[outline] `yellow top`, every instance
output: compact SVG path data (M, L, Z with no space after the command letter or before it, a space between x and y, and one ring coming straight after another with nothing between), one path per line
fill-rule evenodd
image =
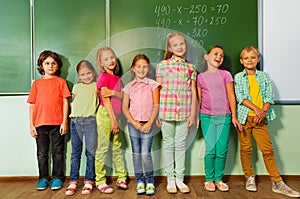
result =
M249 85L250 95L252 99L252 103L256 105L257 107L262 108L263 108L263 103L262 96L260 91L260 87L257 81L256 80L256 76L254 75L248 75L248 79ZM251 108L248 115L251 116L257 116Z

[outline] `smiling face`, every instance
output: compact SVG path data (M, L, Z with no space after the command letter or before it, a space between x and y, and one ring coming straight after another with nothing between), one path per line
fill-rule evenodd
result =
M140 59L136 61L134 66L133 66L132 70L135 74L135 77L137 81L140 81L146 77L149 72L149 64L146 60L142 59Z
M253 50L249 51L247 51L243 52L243 53L240 59L241 64L243 65L247 72L252 71L256 71L256 67L260 60L260 58L258 54L258 53Z
M172 52L176 58L177 57L184 58L186 51L186 43L185 38L181 35L175 35L175 36L169 39L168 51Z
M102 53L100 57L100 64L104 67L105 71L111 74L113 74L115 68L117 63L117 59L114 53L110 50L106 50L103 52Z
M51 57L50 56L48 57L42 62L42 66L46 77L50 77L55 75L55 74L58 69L58 65L56 61Z
M209 53L204 56L205 60L207 61L208 67L218 68L222 65L224 58L224 53L223 49L222 49L218 47L214 47L216 48L212 48Z
M91 70L91 69L86 66L82 66L79 70L78 73L78 77L80 81L81 82L85 84L90 84L92 81L93 83L93 81L95 77L95 72Z

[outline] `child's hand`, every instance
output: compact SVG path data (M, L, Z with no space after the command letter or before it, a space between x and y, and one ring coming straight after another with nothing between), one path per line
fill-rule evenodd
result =
M159 128L163 127L162 126L162 122L160 118L157 118L156 121L156 126Z
M106 87L102 87L101 89L101 93L102 97L110 97L114 95L114 91L110 89L109 89Z
M112 121L111 128L111 132L114 136L115 135L119 133L119 127L117 122L116 121Z
M187 124L189 128L190 132L194 129L195 125L195 118L191 116L188 118Z
M134 121L132 124L136 129L141 131L142 126L143 126L140 122Z
M266 116L266 112L262 109L258 108L254 110L255 113L259 119L258 122L255 123L258 123L263 120Z
M148 134L150 132L151 126L151 122L149 121L142 126L140 131L143 133Z
M258 124L264 119L262 119L257 116L254 117L254 121L257 125Z
M239 122L236 117L235 119L233 116L232 121L232 122L235 128L240 132L244 131L243 130L243 127Z
M30 129L31 136L34 138L38 138L38 135L35 127L33 126L31 126Z
M67 134L68 130L68 125L65 123L63 123L60 127L60 135L63 135Z

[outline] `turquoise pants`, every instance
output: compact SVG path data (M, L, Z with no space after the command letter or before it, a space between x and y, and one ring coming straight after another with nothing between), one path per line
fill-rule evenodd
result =
M118 181L122 180L126 180L127 174L125 168L123 156L121 148L122 143L119 134L115 135L111 134L111 120L108 113L104 107L100 106L96 116L97 120L98 136L98 145L95 156L95 165L96 181L96 185L105 184L106 180L105 176L106 174L105 165L108 154L110 143L112 146L112 158L114 166L115 172L118 178Z
M206 148L205 151L205 156L204 161L205 169L206 181L221 181L223 177L223 174L227 156L231 122L231 114L222 115L218 116L212 116L204 114L200 114L201 126Z
M163 153L163 157L165 168L165 172L168 180L179 180L183 181L184 177L185 165L186 141L187 133L188 135L188 130L187 121L163 121L161 131L162 129Z

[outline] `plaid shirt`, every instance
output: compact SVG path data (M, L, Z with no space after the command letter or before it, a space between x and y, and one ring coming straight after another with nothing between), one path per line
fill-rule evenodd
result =
M242 104L243 100L247 99L251 101L252 101L249 90L249 86L248 77L245 70L241 72L236 74L234 78L235 88L236 98L238 103L237 108L237 113L238 119L241 124L245 124L250 109ZM266 72L260 71L257 70L255 74L256 78L257 81L260 86L260 90L262 97L263 103L267 103L274 104L274 95L273 93L271 80L269 76ZM271 106L267 113L266 118L267 122L269 122L275 119L276 115L274 110Z
M191 81L196 79L196 69L194 65L190 63L183 59L178 59L173 56L172 58L159 62L156 69L156 77L162 77L162 87L160 91L160 106L159 115L161 119L165 120L182 121L187 120L191 113L192 94L191 89Z

